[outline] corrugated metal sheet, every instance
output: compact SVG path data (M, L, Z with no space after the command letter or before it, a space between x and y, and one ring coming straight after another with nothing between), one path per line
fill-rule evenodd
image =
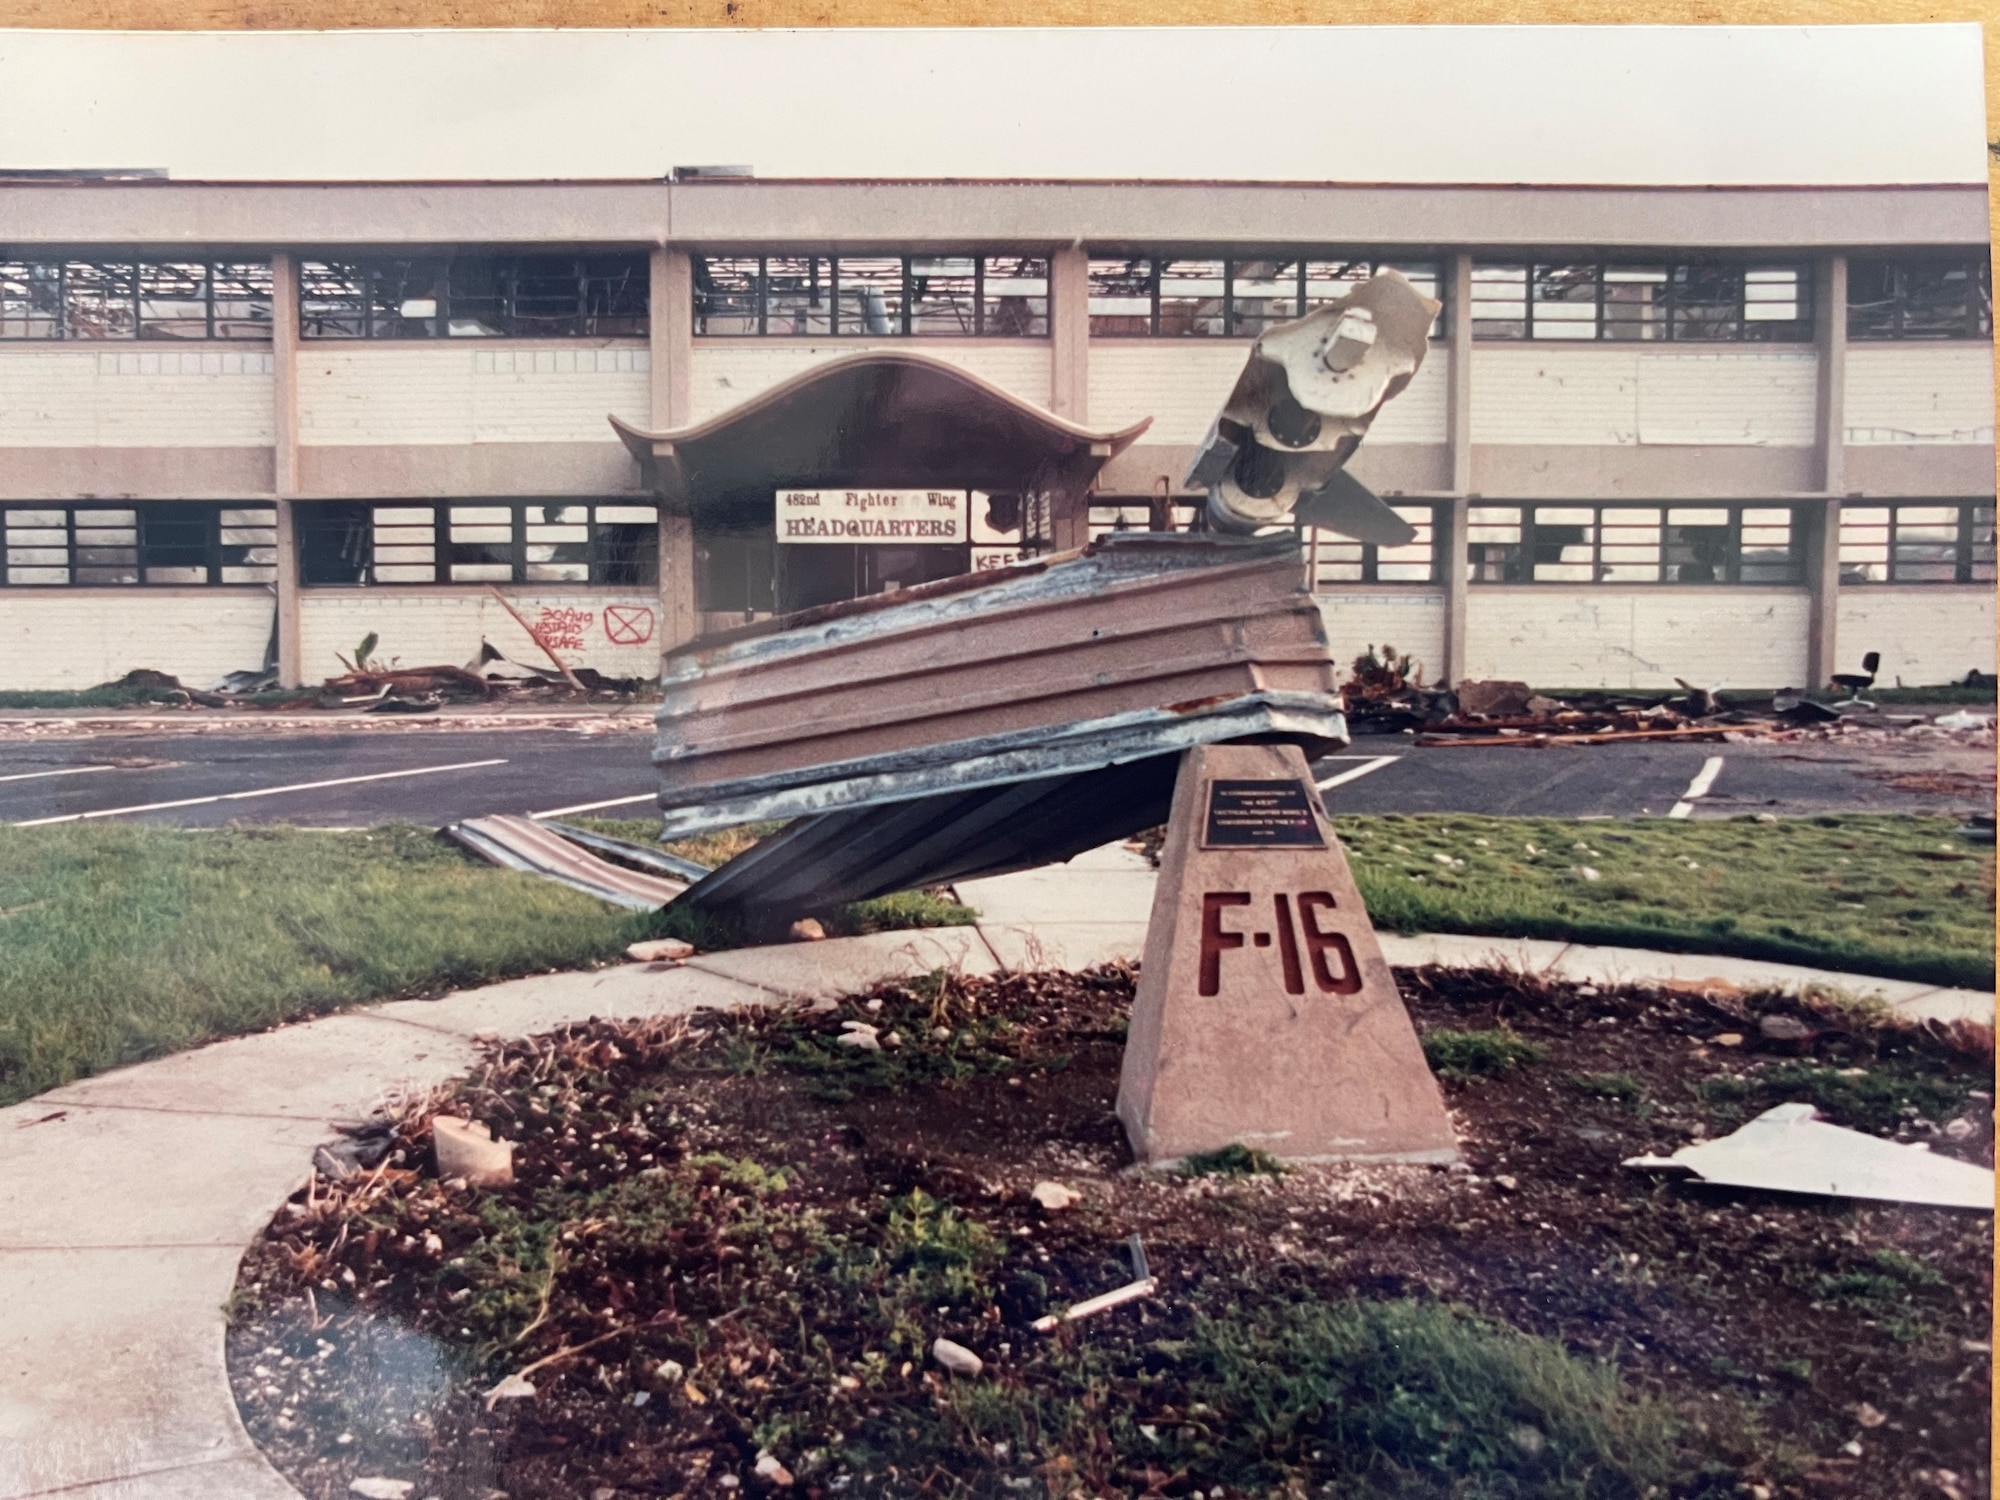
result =
M620 867L578 848L552 829L524 817L500 815L451 824L444 831L447 836L502 867L549 878L609 902L635 910L655 910L671 902L689 888L687 880L661 878Z
M667 660L655 760L669 837L757 818L794 816L1075 773L1243 734L1286 732L1285 715L1303 715L1299 735L1324 739L1327 713L1339 711L1334 667L1294 540L1134 533L1107 537L1078 553L780 619L672 653Z

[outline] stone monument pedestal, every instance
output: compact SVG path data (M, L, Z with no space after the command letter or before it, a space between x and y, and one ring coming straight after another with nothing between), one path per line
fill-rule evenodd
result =
M1237 1143L1292 1161L1450 1162L1458 1149L1444 1105L1300 750L1293 746L1219 745L1190 749L1182 757L1123 1063L1117 1109L1139 1162L1156 1165Z

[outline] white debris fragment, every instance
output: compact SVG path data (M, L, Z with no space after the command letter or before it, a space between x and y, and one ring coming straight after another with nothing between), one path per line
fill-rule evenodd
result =
M509 1374L487 1391L485 1397L487 1407L490 1411L499 1401L531 1398L536 1395L536 1387L521 1374Z
M504 1186L512 1183L512 1143L493 1139L489 1128L481 1122L441 1115L432 1121L433 1144L437 1173L440 1180L461 1179L478 1186Z
M938 1337L932 1345L931 1355L938 1364L954 1375L978 1376L983 1368L983 1361L976 1353L946 1338Z
M654 1378L662 1384L668 1386L678 1385L684 1380L686 1372L681 1363L673 1359L665 1359L654 1369Z
M1601 879L1601 872L1593 867L1586 865L1574 866L1574 873L1586 882L1595 882Z
M1624 1166L1642 1169L1689 1169L1707 1182L1722 1185L1990 1211L1994 1208L1995 1178L1992 1170L1931 1153L1924 1144L1902 1145L1824 1122L1809 1103L1788 1103L1769 1110L1730 1135L1684 1148L1669 1157L1642 1156L1625 1160Z
M1050 1180L1043 1180L1036 1183L1030 1193L1032 1200L1046 1211L1055 1212L1070 1208L1083 1199L1081 1193L1063 1184Z
M356 1478L350 1481L349 1492L366 1500L406 1500L415 1490L415 1482L374 1476Z
M766 1451L757 1458L754 1468L754 1474L779 1488L790 1488L795 1482L794 1475L772 1454Z
M880 1051L882 1045L875 1026L855 1020L842 1021L842 1032L837 1039L837 1044L856 1048L866 1051Z

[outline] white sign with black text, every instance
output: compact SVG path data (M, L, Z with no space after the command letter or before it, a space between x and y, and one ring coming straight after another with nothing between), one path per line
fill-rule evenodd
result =
M776 492L776 540L788 544L828 543L962 545L968 541L968 491L857 489L853 490L783 490Z

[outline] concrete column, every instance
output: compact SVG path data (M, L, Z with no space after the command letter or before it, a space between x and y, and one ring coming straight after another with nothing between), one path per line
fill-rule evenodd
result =
M1088 355L1089 351L1088 266L1087 252L1078 245L1057 250L1050 258L1050 323L1052 366L1050 410L1073 423L1088 424Z
M654 248L651 257L649 295L651 425L655 431L672 430L692 421L691 400L693 317L692 260L686 251L662 245ZM694 537L691 517L680 500L669 503L663 496L658 518L660 644L663 652L692 639L698 634Z
M1817 263L1815 281L1815 323L1817 366L1816 434L1819 482L1826 498L1811 510L1802 540L1806 580L1811 598L1807 652L1807 687L1828 686L1831 672L1838 670L1839 504L1847 491L1844 414L1848 267L1845 255L1825 255Z
M1445 601L1443 685L1455 684L1465 676L1468 590L1466 561L1469 500L1473 482L1472 413L1472 354L1471 255L1459 253L1450 258L1447 309L1449 332L1445 353L1448 358L1447 444L1450 458L1452 498L1435 507L1434 552L1439 562Z
M299 562L294 498L300 490L299 422L298 405L299 313L297 261L292 254L280 252L272 255L273 300L272 305L274 380L274 491L276 511L275 567L277 666L281 686L299 686L302 680Z

